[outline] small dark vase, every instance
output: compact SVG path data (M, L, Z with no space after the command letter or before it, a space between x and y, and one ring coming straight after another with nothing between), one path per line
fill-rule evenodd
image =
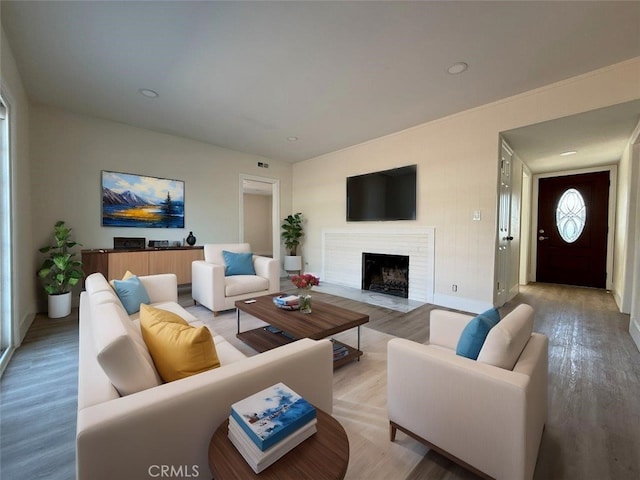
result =
M190 246L194 246L196 242L196 237L194 236L192 232L191 231L186 239L186 243Z

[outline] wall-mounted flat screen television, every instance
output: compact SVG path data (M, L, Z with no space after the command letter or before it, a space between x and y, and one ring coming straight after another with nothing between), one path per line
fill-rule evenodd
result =
M412 165L393 169L348 177L346 184L346 196L347 200L346 213L347 222L369 221L416 220L416 201L417 165Z

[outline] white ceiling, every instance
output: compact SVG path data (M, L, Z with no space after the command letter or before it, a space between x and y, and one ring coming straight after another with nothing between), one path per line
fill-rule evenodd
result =
M51 1L43 2L2 0L0 16L29 96L36 102L58 106L69 110L194 139L241 151L292 162L313 157L615 63L640 55L640 2L492 2L488 1L270 2L112 1L73 2ZM460 60L469 64L469 70L455 77L446 73L447 67ZM143 87L159 92L158 99L148 99L137 92Z
M542 173L610 165L617 163L630 139L633 130L640 122L640 99L612 106L508 131L502 133L508 144L527 165L533 173ZM576 151L575 155L563 156L559 154L570 151Z

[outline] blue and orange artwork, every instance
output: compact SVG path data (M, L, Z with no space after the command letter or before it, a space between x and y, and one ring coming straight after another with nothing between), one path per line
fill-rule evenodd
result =
M117 172L102 171L102 226L127 227L165 228L184 228L184 181L175 180Z

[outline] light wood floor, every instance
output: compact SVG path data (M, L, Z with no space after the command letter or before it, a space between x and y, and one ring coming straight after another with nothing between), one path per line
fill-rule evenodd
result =
M536 309L535 330L549 335L549 419L544 433L535 475L535 479L640 479L640 355L628 333L629 316L618 313L612 298L605 291L539 284L523 287L517 298L501 309L503 315L519 303L529 303ZM77 383L77 311L69 317L56 321L38 315L21 347L15 353L0 382L0 479L40 478L69 480L74 478L74 449ZM386 342L394 335L423 342L429 338L428 313L433 307L428 305L406 314L318 293L313 297L370 314L371 322L361 331L365 355L361 360L337 370L334 376L334 414L345 427L349 436L351 455L347 479L474 479L473 475L400 433L395 444L389 443L386 421ZM210 320L218 332L235 341L235 314L230 312ZM355 331L342 334L342 340L353 342ZM193 305L187 295L180 298L185 306Z
M0 381L0 479L35 479L70 480L75 478L75 446L77 395L78 344L78 318L76 309L70 316L63 319L48 319L46 315L37 315L22 344L15 352Z

